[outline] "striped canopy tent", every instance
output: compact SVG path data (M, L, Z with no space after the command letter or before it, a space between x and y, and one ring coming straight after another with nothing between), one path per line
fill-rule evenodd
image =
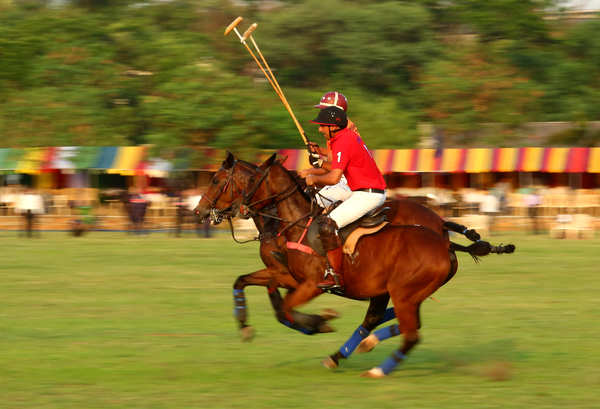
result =
M59 170L83 170L92 168L95 163L100 148L96 147L79 147L69 146L67 147L62 147L48 148L50 151L47 157L47 161L42 166L42 171Z
M536 172L559 173L600 173L600 147L586 148L554 148L526 147L524 148L474 148L468 149L452 148L440 150L428 149L390 149L376 150L372 152L376 162L383 173L476 173L499 172ZM285 149L278 152L282 156L288 156L284 164L289 169L298 170L310 167L306 150L289 150Z
M24 148L22 155L16 163L14 170L15 173L32 174L37 174L41 173L42 167L49 159L49 157L52 153L52 149L46 148Z
M152 158L147 160L139 162L139 163L135 170L135 175L146 175L150 177L159 178L163 178L167 177L170 171L172 171L173 167L172 163L166 160L159 158Z
M17 164L25 152L24 149L14 148L0 148L0 173L6 173L13 172L17 168Z
M145 160L146 148L142 146L108 147L78 147L70 146L68 147L0 148L0 171L30 174L37 174L59 170L93 170L102 171L113 174L130 175L140 174L140 164Z
M146 148L142 146L128 146L116 148L112 157L112 163L108 166L108 162L102 164L107 165L106 169L107 173L114 174L119 174L127 176L132 176L137 174L146 153ZM110 151L110 155L108 155L103 159L107 160L112 155L113 149L111 146Z

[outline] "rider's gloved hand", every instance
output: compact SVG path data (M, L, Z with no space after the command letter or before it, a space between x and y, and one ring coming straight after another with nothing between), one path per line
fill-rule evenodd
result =
M316 168L320 168L323 164L323 160L319 152L319 145L313 142L308 142L307 147L308 152L309 156L309 162L312 166Z
M320 168L321 167L323 163L323 159L321 158L319 154L315 153L309 153L309 162L311 165L312 166L316 168Z
M320 153L319 149L319 145L317 143L310 141L306 144L309 154L311 153L315 153L319 154Z

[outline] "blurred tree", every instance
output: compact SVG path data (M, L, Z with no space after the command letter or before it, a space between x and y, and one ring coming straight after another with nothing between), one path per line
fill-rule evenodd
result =
M178 0L165 2L122 0L60 2L31 1L0 2L0 133L3 146L153 144L166 155L174 155L178 146L200 153L207 147L247 150L303 146L291 119L247 52L234 37L223 38L223 28L239 14L246 16L241 31L254 21L261 23L254 36L272 66L309 138L323 142L309 120L317 114L313 106L325 91L338 89L350 99L349 113L371 148L414 146L418 142L417 123L424 120L444 126L457 143L510 143L519 124L532 120L571 120L579 123L581 132L564 136L571 142L578 134L593 139L585 129L586 122L600 119L600 39L600 20L569 25L563 20L546 21L542 13L554 0L447 1L443 0L392 1L354 0L311 0L283 1L266 10L258 0L242 3L219 0ZM482 139L477 129L491 122L501 123L496 139Z
M420 68L438 53L430 26L430 17L426 9L421 6L392 1L363 4L353 2L309 0L273 13L261 34L266 52L273 61L272 65L279 68L282 84L300 82L313 86L325 83L332 78L342 78L347 83L380 93L392 94L399 89L414 88Z
M545 43L550 41L548 25L544 19L544 12L557 3L557 0L497 0L493 1L483 0L463 0L455 3L455 12L458 22L478 34L481 41L486 42L504 39L516 39L529 43Z
M422 92L427 106L426 111L430 121L444 129L446 144L458 146L475 143L475 138L482 135L478 131L484 123L504 123L504 129L493 142L501 144L510 143L511 130L536 116L536 99L542 94L535 84L522 76L502 59L487 54L476 44L454 54L450 54L446 60L436 61L429 66L423 81Z

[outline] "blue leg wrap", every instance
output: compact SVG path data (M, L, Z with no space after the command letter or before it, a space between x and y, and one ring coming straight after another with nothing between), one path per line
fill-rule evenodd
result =
M396 318L394 309L395 308L391 307L386 310L382 319L378 324L379 325L380 325L395 318Z
M234 315L237 319L241 319L240 318L239 314L246 309L245 300L245 295L243 290L239 290L235 289L233 290L234 302Z
M363 339L367 337L370 331L361 326L359 326L352 335L346 342L339 350L342 356L346 358L353 352Z
M391 325L377 330L373 333L379 340L380 341L396 336L400 334L400 332L399 328L397 324L393 324Z
M404 359L405 359L405 355L400 352L401 351L396 351L390 357L386 359L380 367L384 374L388 375L398 364L400 362Z
M281 322L281 323L290 328L303 333L307 335L313 335L314 333L314 331L312 331L294 324L287 320L283 319L279 321Z

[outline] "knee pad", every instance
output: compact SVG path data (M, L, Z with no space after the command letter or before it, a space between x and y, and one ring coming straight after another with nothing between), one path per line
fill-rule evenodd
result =
M335 221L326 216L321 216L316 220L319 225L319 237L323 245L325 252L336 248L341 245L339 237L337 235L337 225Z

